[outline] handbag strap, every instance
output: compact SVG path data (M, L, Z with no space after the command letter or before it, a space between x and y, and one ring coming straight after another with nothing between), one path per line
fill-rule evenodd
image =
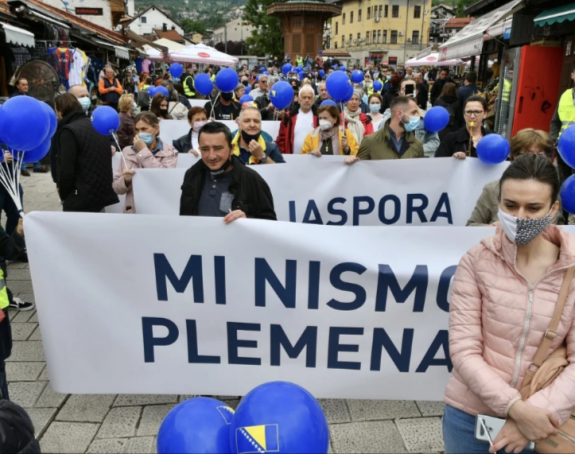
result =
M554 312L550 324L543 337L540 345L533 359L532 364L538 368L542 365L546 358L551 345L558 335L557 330L567 298L571 282L575 272L575 267L567 268L562 284Z

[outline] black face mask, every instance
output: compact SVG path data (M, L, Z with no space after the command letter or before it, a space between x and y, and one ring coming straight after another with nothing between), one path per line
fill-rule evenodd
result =
M250 144L252 140L255 140L257 142L261 134L261 132L257 134L253 135L249 134L244 131L241 131L241 135L244 142L248 145Z
M159 110L163 113L165 113L169 110L166 108L162 108Z
M247 87L249 85L249 81L246 80L242 82L243 85Z
M223 100L227 101L231 101L233 98L233 93L221 93L221 96Z

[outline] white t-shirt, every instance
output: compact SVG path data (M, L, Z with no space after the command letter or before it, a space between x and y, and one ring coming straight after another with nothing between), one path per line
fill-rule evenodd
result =
M293 154L300 154L302 150L305 139L309 133L313 131L314 125L313 111L311 109L307 114L303 113L300 108L297 116L294 131L294 145Z
M68 82L70 87L76 85L83 85L82 75L83 71L84 62L83 57L80 51L77 49L73 51L73 62L69 70L69 78Z
M191 139L192 145L192 149L193 149L199 152L199 146L198 137L199 137L198 133L196 133L192 131Z

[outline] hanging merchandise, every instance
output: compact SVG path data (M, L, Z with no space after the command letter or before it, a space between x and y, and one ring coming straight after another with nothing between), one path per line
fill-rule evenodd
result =
M83 81L84 79L87 63L88 63L87 58L83 52L77 48L75 49L70 49L71 56L72 62L71 66L69 70L69 77L68 81L70 86L79 85L84 85Z

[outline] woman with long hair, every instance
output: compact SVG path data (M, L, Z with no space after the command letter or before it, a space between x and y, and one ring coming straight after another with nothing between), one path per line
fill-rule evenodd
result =
M455 84L451 82L445 84L439 98L435 101L435 106L440 106L445 108L449 113L450 117L448 125L443 130L439 132L439 137L442 142L449 133L455 132L461 128L463 115L462 113L461 104L457 94L457 88Z
M373 125L369 116L363 113L360 108L362 93L358 90L354 90L352 97L347 103L344 109L345 125L345 129L349 129L355 137L358 144L360 145L364 137L374 132Z
M158 93L152 99L150 110L150 112L154 114L157 118L161 120L172 119L168 112L169 104L169 99L165 95Z

